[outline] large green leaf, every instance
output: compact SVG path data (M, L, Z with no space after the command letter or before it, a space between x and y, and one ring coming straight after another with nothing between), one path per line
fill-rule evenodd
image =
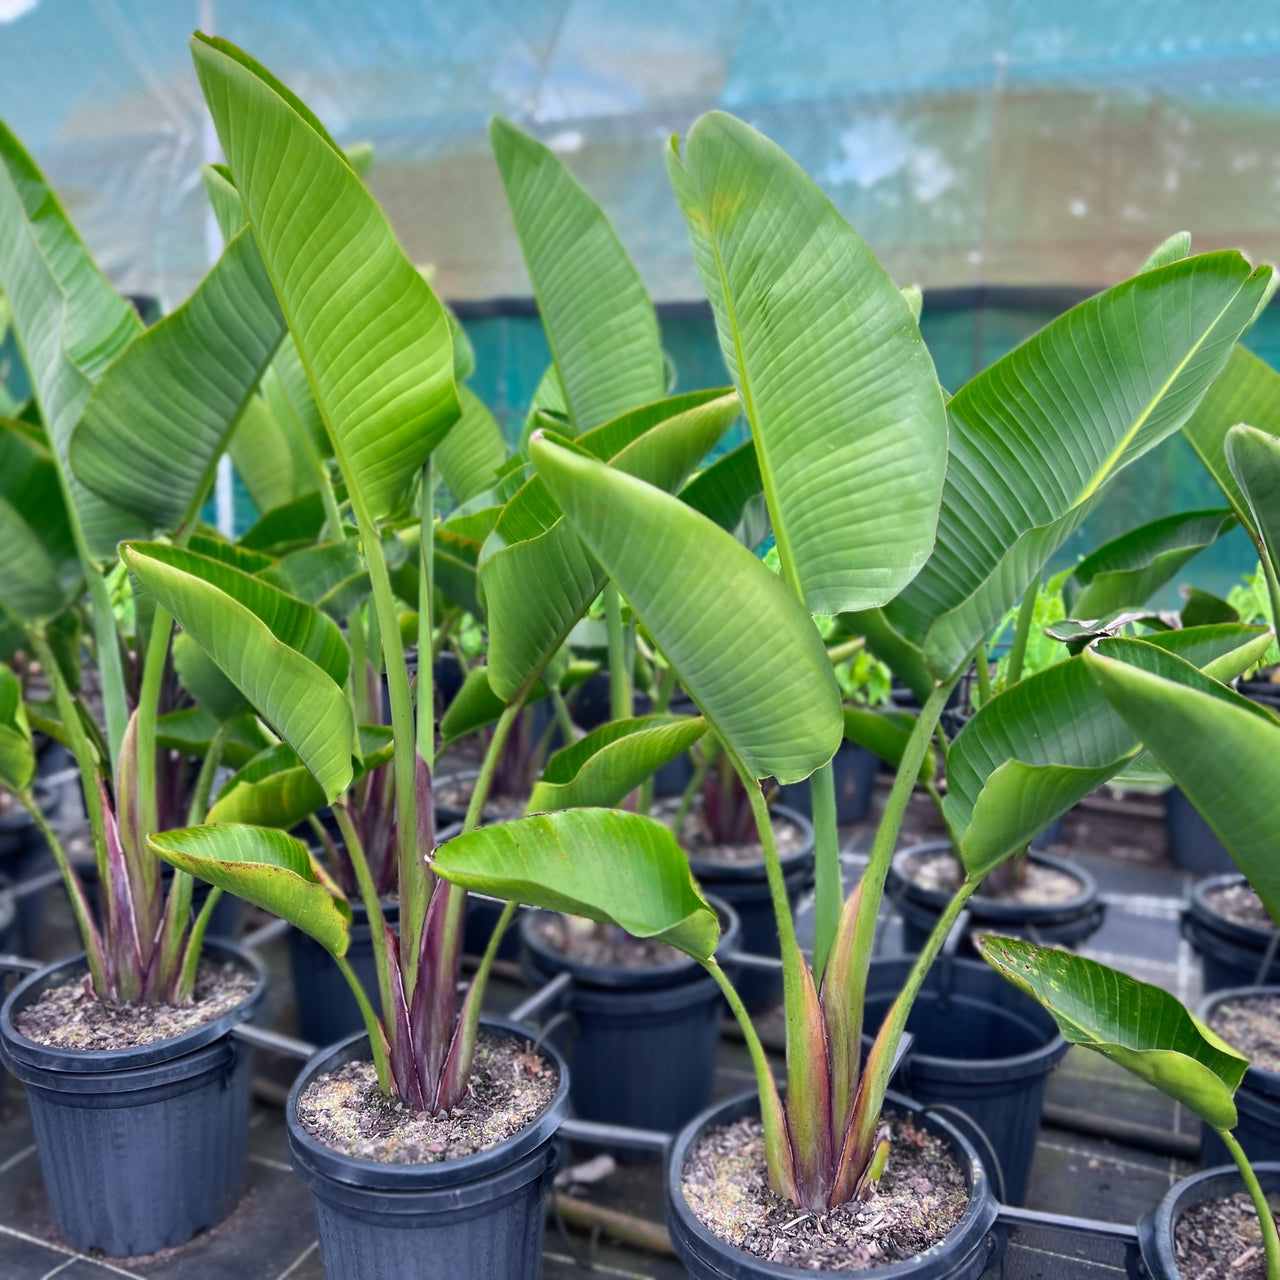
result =
M90 554L103 560L113 557L118 540L143 531L138 520L85 487L70 470L67 459L72 432L79 420L94 383L143 328L130 304L117 295L90 256L37 166L7 127L0 123L0 227L0 288L12 310L15 334L38 401L42 418L56 453Z
M191 43L197 71L230 169L352 495L375 520L391 511L412 477L458 416L448 318L427 284L400 249L385 218L349 163L312 114L259 65L225 41L197 35Z
M655 715L609 722L551 756L527 806L530 813L579 807L606 807L616 805L670 760L688 750L705 733L706 723L700 716Z
M1229 467L1225 449L1227 434L1235 424L1246 423L1272 436L1280 436L1280 374L1258 356L1241 346L1236 346L1222 374L1217 378L1184 428L1185 435L1245 526L1252 530L1248 505Z
M688 137L683 165L674 146L667 165L693 239L698 270L716 316L720 344L750 422L784 575L798 587L811 612L828 614L883 605L918 573L933 545L946 462L947 421L937 377L908 303L861 239L807 174L773 143L740 120L715 111L696 122Z
M148 837L147 844L153 853L166 862L267 911L308 934L335 956L345 955L349 943L350 909L344 897L322 872L303 843L278 829L227 824L166 831Z
M42 624L61 614L79 592L82 574L54 459L24 424L0 421L0 603L11 614L29 624Z
M840 695L827 653L807 612L783 582L728 533L675 498L635 478L535 436L530 449L539 474L580 537L622 591L714 729L755 778L776 777L781 784L802 780L832 757L844 733Z
M197 760L207 755L219 726L218 719L202 707L185 707L177 711L166 713L157 718L157 745L163 750L173 750ZM221 758L228 767L239 769L274 741L274 737L262 725L255 714L247 713L228 724Z
M637 937L659 939L701 960L712 957L719 939L719 920L693 881L686 856L665 826L645 817L616 810L587 808L526 817L515 821L482 827L441 844L432 854L432 869L445 880L502 898L616 924Z
M32 739L23 704L21 683L11 669L0 664L0 786L15 792L25 791L30 785L35 772L35 757Z
M494 417L475 393L460 385L457 391L463 413L433 455L433 461L455 501L461 504L492 486L497 469L507 460L507 449L501 428Z
M237 234L188 300L133 341L96 384L71 440L70 455L74 472L93 491L143 518L151 527L168 530L192 519L211 487L218 460L286 329L251 232L246 229Z
M462 685L446 710L440 724L442 746L446 746L471 735L498 720L507 704L492 691L487 665L480 664L468 669ZM547 690L543 681L537 681L524 700L526 706L547 696Z
M603 212L550 150L503 118L490 121L489 135L575 431L579 433L664 396L665 384L657 317L639 276Z
M1204 817L1248 879L1274 920L1280 923L1280 859L1276 859L1276 831L1280 829L1280 790L1276 786L1277 763L1280 759L1280 721L1273 713L1200 673L1193 665L1138 641L1112 641L1082 656L1107 700Z
M1066 1041L1097 1051L1180 1102L1220 1132L1234 1127L1238 1118L1233 1098L1249 1063L1192 1016L1177 999L1165 991L1087 958L1018 939L989 935L976 940L982 955L996 970L1043 1005L1054 1018Z
M238 823L292 829L326 804L326 797L311 773L287 744L279 744L262 752L236 772L222 787L207 816L209 823ZM353 765L353 781L392 758L392 738L389 726L362 725L359 730L361 758Z
M1119 471L1180 428L1222 368L1269 286L1270 267L1252 271L1239 253L1223 252L1177 261L1123 283L1075 307L964 386L949 402L950 452L936 550L917 578L884 612L895 630L921 650L936 677L950 677L1040 573L1048 558L1080 524L1106 485Z
M1083 655L1055 664L1015 684L980 708L952 743L947 760L946 819L959 840L961 856L971 877L984 875L1006 857L1025 848L1042 829L1138 755L1139 736L1108 703L1091 674ZM1219 625L1147 635L1143 647L1182 656L1175 661L1209 667L1215 675L1230 679L1255 662L1269 640L1265 630L1234 625ZM1112 645L1130 641L1101 641L1098 652L1107 653Z
M219 722L232 719L250 710L249 702L240 690L205 651L189 632L181 631L174 636L172 644L172 658L174 670L182 686L196 701L199 706L207 711Z
M1245 500L1260 550L1268 561L1272 576L1280 575L1280 438L1247 425L1236 425L1226 434L1225 453L1230 470Z
M605 575L596 559L588 552L537 475L526 482L504 508L481 553L480 582L490 632L489 679L496 694L505 701L561 646L572 628L604 586ZM625 414L577 437L575 446L620 470L666 489L677 489L738 416L740 402L733 391L699 391L657 402Z
M323 502L318 492L312 492L278 506L265 509L259 520L246 531L239 541L239 546L278 555L315 543L325 522L325 514Z
M335 624L320 611L256 578L221 563L161 544L133 544L121 548L126 563L162 607L166 609L312 770L329 800L336 798L350 782L354 725L351 707L342 688L349 669L349 653Z
M1072 618L1099 619L1119 609L1142 605L1192 558L1235 525L1235 518L1229 510L1206 510L1176 514L1145 524L1101 546L1080 562L1063 587L1065 605Z
M752 501L763 498L763 486L757 454L753 443L748 441L711 464L686 484L679 495L684 502L736 536L747 545L755 545L752 538L743 536L744 526L749 520Z

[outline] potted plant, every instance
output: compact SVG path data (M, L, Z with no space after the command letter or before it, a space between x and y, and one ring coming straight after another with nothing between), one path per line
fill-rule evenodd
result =
M422 276L405 260L372 197L311 112L252 59L225 42L197 35L191 47L227 158L225 201L235 196L296 348L358 534L357 557L371 587L372 612L390 697L398 935L390 928L346 792L375 757L354 727L359 664L322 612L239 568L156 542L129 542L121 552L130 569L187 638L268 722L288 749L278 770L231 789L219 804L292 784L333 807L374 939L379 1014L347 962L352 914L344 893L302 843L278 827L229 821L149 835L150 846L161 858L287 918L330 951L361 1011L366 1031L312 1059L292 1093L286 1116L294 1164L315 1193L322 1250L329 1273L380 1276L535 1274L551 1136L564 1110L568 1076L553 1049L531 1049L519 1029L480 1022L480 1002L501 931L515 910L507 905L464 1003L456 994L465 894L435 877L423 859L433 845L431 793L435 746L430 666L419 664L416 718L383 532L416 519L419 653L430 652L434 536L429 459L460 418L449 319ZM475 523L489 526L480 573L488 638L486 675L467 714L496 721L459 838L500 844L517 824L480 825L489 786L516 717L561 648L565 634L603 585L603 576L569 531L540 528L549 504L540 482L531 476ZM669 863L679 855L665 830L634 816L589 807L536 819L528 849L550 864L558 849L612 850L619 867L632 868L633 930L714 947L719 924L685 873L673 890ZM661 401L584 428L577 447L665 485L678 486L737 414L733 393L713 392ZM594 744L564 785L629 790L653 768L652 725L624 725L623 740ZM590 325L572 368L597 364L613 377L616 343L601 345ZM565 562L581 565L570 616L547 627L548 606L565 607ZM590 283L609 297L611 263L607 244ZM391 1118L393 1138L365 1140ZM291 189L292 172L309 174L305 189Z
M161 747L160 717L170 691L170 620L132 595L115 556L119 537L159 530L181 543L202 539L215 554L235 555L235 548L196 529L216 463L283 327L263 299L245 241L231 244L186 304L145 331L131 306L109 288L36 166L10 132L0 126L0 277L34 393L25 417L0 424L0 507L4 511L6 554L0 573L0 601L52 694L53 705L26 708L18 678L4 670L4 783L31 813L63 875L85 953L39 971L18 986L0 1010L0 1050L9 1069L26 1083L41 1165L57 1230L77 1248L132 1255L179 1243L228 1214L244 1178L251 1060L228 1036L232 1025L253 1015L263 997L266 975L248 953L204 937L220 895L210 893L192 921L193 881L183 874L166 881L142 837L159 827L180 793L165 785L170 746ZM33 723L63 742L75 758L89 820L100 905L96 917L34 790ZM99 724L78 680L82 617L86 617L105 725ZM203 818L219 751L208 750L183 806ZM208 380L220 392L193 403L185 380Z
M697 956L723 987L756 1061L759 1101L698 1118L677 1140L670 1179L673 1239L695 1275L789 1273L739 1247L742 1229L713 1228L691 1206L690 1169L701 1169L708 1130L718 1144L748 1111L757 1115L747 1180L785 1202L823 1215L870 1193L885 1165L880 1113L898 1041L933 957L984 875L1138 751L1137 739L1115 717L1105 741L1078 732L1074 705L1027 679L982 709L963 750L970 772L954 825L968 876L909 974L864 1063L859 1046L872 936L899 824L944 703L990 629L1019 598L1117 470L1179 428L1255 313L1271 275L1233 255L1165 255L1147 272L1072 311L944 403L908 304L810 180L771 143L735 120L715 113L694 127L684 160L668 158L725 351L748 415L784 573L778 579L725 530L689 506L543 435L530 443L536 471L569 523L603 565L723 744L750 798L765 854L781 942L789 1055L785 1106L740 998L709 955ZM908 737L862 885L844 904L834 845L823 838L826 784L817 773L816 923L812 965L799 952L760 780L796 781L825 767L844 733L839 691L810 611L839 614L915 683L924 708ZM438 849L434 865L445 878L539 904L565 898L566 867L539 870L512 832L503 850L466 835ZM941 1223L926 1262L940 1274L975 1275L987 1260L983 1239L994 1212L964 1155L951 1185L971 1190L969 1206ZM1205 662L1247 663L1258 634L1240 627L1165 641ZM617 920L626 904L593 883L580 912ZM1037 755L1037 742L1073 741L1067 766ZM1082 666L1063 663L1034 679L1080 681ZM1110 352L1106 375L1081 360L1090 347ZM1066 379L1082 398L1066 401L1053 390ZM724 1183L713 1183L710 1199L725 1201ZM1177 331L1187 348L1163 345ZM1151 326L1131 324L1135 306ZM938 1140L964 1152L960 1138Z

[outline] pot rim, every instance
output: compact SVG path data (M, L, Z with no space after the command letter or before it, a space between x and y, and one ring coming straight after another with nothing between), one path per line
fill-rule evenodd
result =
M345 1185L387 1191L417 1191L455 1186L485 1178L506 1168L552 1138L568 1111L569 1069L561 1053L529 1027L504 1019L481 1017L480 1027L533 1042L539 1052L552 1062L558 1073L557 1089L547 1107L520 1130L492 1146L456 1159L416 1164L394 1164L349 1155L329 1147L304 1130L297 1118L298 1099L314 1077L347 1061L366 1057L368 1034L364 1029L316 1052L301 1069L291 1086L285 1105L285 1121L291 1157L297 1171Z
M1280 998L1280 985L1272 984L1250 985L1218 989L1203 995L1195 1009L1195 1016L1206 1025L1215 1007L1226 1000L1265 996ZM1271 1096L1280 1095L1280 1072L1249 1064L1243 1083Z
M865 1271L868 1280L896 1280L914 1275L950 1248L957 1251L958 1258L967 1257L980 1246L993 1225L999 1210L987 1173L975 1148L953 1124L903 1095L891 1091L886 1093L885 1102L913 1112L929 1124L942 1130L968 1181L969 1198L960 1220L942 1240L917 1255ZM748 1254L713 1233L697 1217L682 1194L682 1172L690 1149L705 1128L737 1111L741 1114L758 1113L758 1093L752 1091L714 1104L696 1116L674 1137L667 1165L667 1193L669 1214L678 1221L681 1230L695 1238L704 1249L746 1260L756 1275L774 1280L795 1280L804 1275L836 1275L830 1271L815 1271L772 1263Z
M203 959L211 952L223 952L223 958L236 961L257 979L253 988L240 1003L217 1018L169 1038L124 1049L69 1049L40 1043L21 1034L13 1023L14 1015L45 989L85 969L84 951L41 968L18 984L0 1007L0 1045L4 1057L41 1070L78 1074L104 1074L151 1066L192 1053L225 1036L234 1026L251 1018L265 997L268 981L267 970L257 954L225 938L207 937L200 952Z
M1247 878L1239 872L1227 872L1202 879L1193 884L1190 903L1186 910L1187 916L1232 939L1245 942L1255 947L1265 947L1277 928L1242 923L1231 919L1210 905L1207 895L1219 889L1241 884L1248 884Z
M1233 1164L1198 1171L1174 1183L1154 1208L1141 1218L1137 1225L1141 1253L1149 1271L1159 1280L1176 1274L1156 1267L1160 1253L1172 1253L1177 1220L1185 1210L1215 1196L1246 1189L1238 1168ZM1280 1191L1280 1161L1255 1162L1251 1165L1265 1191Z
M567 971L575 982L587 987L631 990L660 988L685 984L702 978L711 979L698 961L685 955L664 964L637 968L618 965L594 964L574 959L552 949L536 937L535 929L541 920L562 914L542 908L525 908L519 914L518 928L521 943L529 953L534 968L556 974ZM740 926L738 914L730 904L713 894L706 894L706 899L723 921L716 953L722 963L726 963L729 955L738 945Z
M1073 916L1092 909L1098 901L1099 891L1096 879L1087 869L1068 860L1033 848L1026 855L1029 860L1069 875L1080 883L1081 891L1073 897L1051 904L1026 904L971 897L967 906L975 925L980 921L1030 919L1048 921L1060 915ZM917 901L944 908L951 901L952 894L922 886L908 875L901 865L909 857L923 853L948 852L954 856L954 851L949 841L939 840L901 847L895 852L889 871L906 886L905 892Z

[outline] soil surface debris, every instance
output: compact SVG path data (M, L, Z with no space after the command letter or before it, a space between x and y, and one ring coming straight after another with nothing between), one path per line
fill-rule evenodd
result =
M1231 1196L1209 1199L1191 1207L1182 1214L1175 1227L1175 1256L1180 1274L1198 1280L1266 1280L1265 1257L1257 1215L1250 1197L1243 1191ZM1274 1219L1280 1209L1280 1195L1272 1194L1268 1197Z

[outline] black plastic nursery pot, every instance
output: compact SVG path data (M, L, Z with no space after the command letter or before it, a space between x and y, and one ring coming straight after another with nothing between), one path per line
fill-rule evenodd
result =
M1152 1211L1139 1221L1137 1230L1143 1270L1131 1270L1132 1280L1194 1280L1178 1268L1175 1252L1175 1233L1178 1222L1186 1211L1203 1201L1233 1194L1245 1190L1239 1171L1234 1165L1204 1170L1175 1183ZM1269 1195L1280 1191L1280 1163L1254 1163L1253 1168L1264 1192Z
M729 904L737 914L741 930L739 944L741 951L751 954L780 957L780 942L764 863L730 864L709 861L689 855L689 864L695 878L706 892ZM801 894L812 885L814 873L814 838L812 825L805 816L784 805L772 805L771 815L793 822L802 832L801 848L781 858L781 867L786 885L788 900L793 910ZM783 983L781 972L750 968L742 971L734 985L749 1012L759 1012L775 1005L782 999Z
M1205 993L1251 985L1280 985L1280 947L1275 944L1275 928L1240 923L1230 920L1214 909L1209 899L1216 889L1245 883L1244 877L1236 873L1210 877L1193 886L1190 903L1182 913L1182 934L1202 959L1202 988Z
M1081 892L1064 902L1046 905L1000 901L977 894L968 900L969 925L960 943L960 954L971 957L977 954L972 942L973 933L995 933L1025 938L1041 944L1074 947L1094 933L1101 926L1105 913L1095 878L1079 865L1033 849L1027 856L1032 862L1070 875L1081 883ZM886 893L897 905L902 918L904 950L915 955L923 948L951 898L950 893L921 886L905 873L902 866L904 859L923 852L950 851L948 842L930 842L901 849L895 856L886 880Z
M25 1087L43 1179L53 1219L63 1240L81 1251L96 1249L110 1256L138 1255L181 1244L227 1217L241 1194L246 1163L253 1051L228 1035L236 1024L250 1019L262 1003L268 978L255 956L229 943L210 940L204 949L209 958L235 961L256 975L257 985L244 1003L217 1019L171 1039L120 1051L76 1051L41 1045L19 1034L13 1017L48 988L84 972L83 954L43 969L19 983L0 1009L0 1051L9 1070Z
M931 968L906 1023L914 1041L895 1077L895 1083L923 1105L951 1107L965 1114L985 1134L986 1144L977 1139L1001 1201L1020 1205L1025 1195L1039 1129L1046 1079L1068 1050L1051 1015L983 962L941 956ZM894 957L872 959L867 986L864 1051L906 981L914 960Z
M917 1102L891 1092L886 1101L912 1113L913 1123L942 1138L963 1169L969 1189L969 1203L960 1221L941 1242L918 1255L861 1273L876 1280L976 1280L991 1260L998 1246L992 1230L999 1207L979 1155L964 1135L944 1118L920 1108ZM743 1252L711 1232L694 1214L682 1192L683 1170L690 1151L708 1129L729 1124L759 1112L758 1096L752 1093L718 1104L694 1118L675 1139L669 1159L667 1179L669 1232L676 1253L695 1280L791 1280L812 1274L833 1274L771 1263Z
M330 953L313 938L297 929L290 929L288 935L289 960L293 984L298 1033L302 1039L319 1046L332 1045L364 1028L364 1022L351 989ZM379 1000L373 935L365 908L359 900L351 900L352 917L346 960L376 1007ZM398 902L392 900L381 903L386 922L394 927L398 924Z
M1225 874L1236 870L1236 864L1209 825L1180 788L1173 788L1165 793L1165 823L1170 859L1178 868L1200 875Z
M682 957L667 965L639 968L584 963L565 956L539 939L536 926L550 913L529 911L521 922L522 968L536 986L565 971L573 977L565 1021L549 1031L549 1038L566 1053L571 1070L573 1112L583 1120L673 1132L710 1103L725 1002L716 983L692 958ZM717 951L721 961L738 946L740 935L736 913L723 902L709 898L721 915L722 935Z
M548 1044L538 1046L555 1064L560 1083L551 1104L529 1126L491 1148L466 1157L429 1164L386 1164L344 1155L320 1143L303 1129L296 1117L299 1096L315 1077L369 1054L367 1036L361 1033L312 1057L296 1080L286 1104L286 1124L293 1167L314 1193L321 1256L328 1280L535 1280L540 1275L545 1196L555 1172L554 1134L567 1110L569 1077L562 1057ZM482 1027L528 1040L527 1028L483 1018Z
M879 765L879 759L866 749L846 740L838 748L832 761L836 802L836 819L838 824L845 825L862 821L869 809ZM810 782L806 781L779 788L777 799L779 803L811 820L812 814Z
M1280 1161L1280 1073L1250 1066L1234 1096L1239 1119L1233 1133L1251 1161ZM1207 1023L1215 1008L1226 1001L1243 997L1260 996L1280 997L1280 986L1266 987L1251 986L1216 991L1201 1002L1196 1011L1201 1021ZM1202 1125L1200 1155L1201 1165L1228 1164L1233 1157L1215 1131L1206 1125Z

